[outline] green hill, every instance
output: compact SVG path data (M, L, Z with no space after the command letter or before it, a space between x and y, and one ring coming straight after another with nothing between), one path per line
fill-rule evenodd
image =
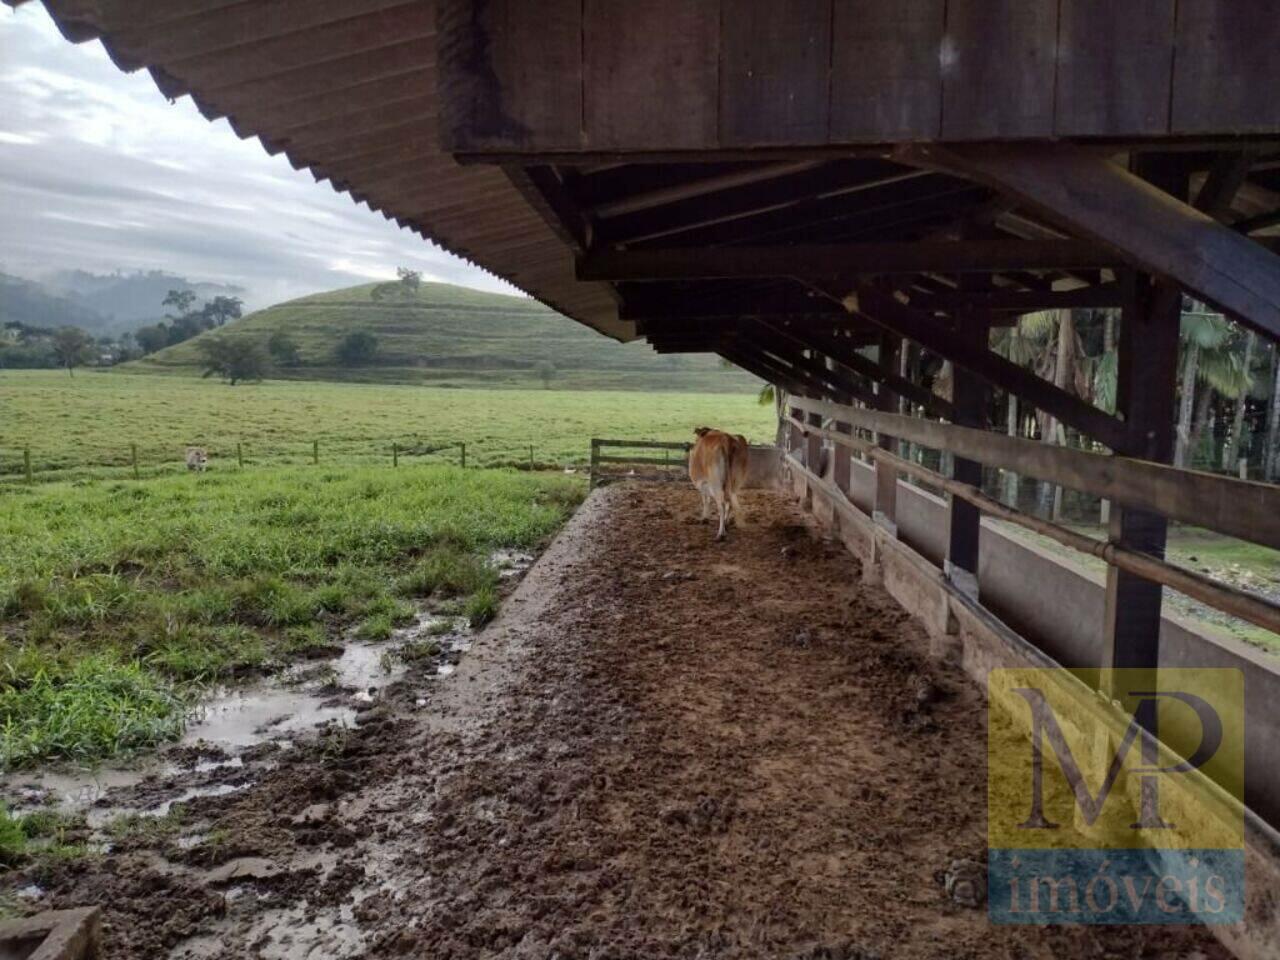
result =
M272 374L281 378L367 382L428 383L439 386L542 386L545 364L555 367L548 385L558 389L620 389L737 392L758 389L760 381L736 369L726 369L711 355L658 355L645 343L619 344L529 299L483 292L441 283L422 283L414 294L395 283L363 285L281 303L126 366L131 370L187 374L200 373L199 340L213 336L259 338L264 344L275 333L285 333L298 344L301 363ZM335 354L344 336L363 330L377 337L377 350L371 360L358 366L341 366Z

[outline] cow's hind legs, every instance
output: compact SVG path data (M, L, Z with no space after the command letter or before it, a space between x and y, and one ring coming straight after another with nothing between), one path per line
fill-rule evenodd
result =
M718 511L719 523L719 527L716 536L717 541L725 539L726 529L729 516L730 506L728 499L723 495L716 498Z
M728 494L732 508L731 514L733 520L736 525L741 526L745 525L745 518L740 501L736 492Z

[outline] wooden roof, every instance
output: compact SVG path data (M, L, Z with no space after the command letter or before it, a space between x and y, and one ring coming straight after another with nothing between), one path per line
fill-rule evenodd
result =
M546 0L164 0L44 0L60 29L72 40L99 38L122 70L148 69L166 96L190 95L206 117L226 117L234 129L460 257L504 278L560 312L620 340L642 335L662 350L716 350L741 322L831 325L848 312L821 291L822 270L885 274L904 303L944 315L978 302L1006 318L1041 306L1118 304L1116 224L1105 222L1106 204L1082 222L1019 194L987 162L923 152L926 142L1004 136L1045 141L1073 134L1093 152L1121 161L1102 170L1104 182L1138 152L1163 152L1163 167L1180 171L1175 199L1184 204L1231 187L1213 219L1266 244L1280 223L1280 115L1257 81L1276 74L1264 52L1280 25L1260 0L1155 0L1117 6L1088 0L925 0L868 0L854 19L834 0L741 0L722 18L713 0ZM1208 89L1225 127L1187 119ZM1160 252L1134 257L1128 260L1169 277L1180 274ZM1204 56L1176 67L1171 52L1185 32ZM1224 297L1218 303L1247 317L1255 302ZM1269 300L1260 327L1273 334L1280 322ZM904 128L900 112L937 108ZM963 289L965 271L983 273L981 288ZM896 51L903 54L874 76L866 70ZM1221 284L1204 283L1200 293L1210 301ZM854 108L871 112L846 129ZM1090 185L1099 171L1079 168ZM1098 69L1081 73L1081 56Z
M284 153L295 168L304 169L448 251L507 280L548 305L615 338L630 339L634 325L619 320L616 302L607 284L576 282L572 253L501 167L460 165L439 147L437 132L435 8L429 0L53 0L45 4L64 35L77 42L98 38L121 70L149 69L159 89L170 99L189 94L203 115L211 119L225 117L240 137L257 136L270 154Z

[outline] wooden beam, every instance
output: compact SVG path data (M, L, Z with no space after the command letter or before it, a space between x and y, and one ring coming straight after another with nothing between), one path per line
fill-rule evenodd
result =
M930 172L918 178L890 182L834 197L821 197L754 214L748 219L729 220L683 231L678 239L682 247L719 245L724 244L801 242L816 231L830 230L835 223L845 227L867 227L882 232L925 217L963 216L992 194L988 188L947 175Z
M896 515L898 472L888 463L876 461L874 465L875 471L875 492L872 514L873 520L885 527L896 537L897 531ZM895 333L883 331L880 338L878 364L886 377L898 368L903 344L902 338ZM873 405L877 410L890 413L897 408L897 399L882 380L877 386L877 394ZM877 431L876 444L882 449L896 452L897 439L883 431Z
M602 219L620 216L675 203L716 192L754 184L814 169L823 165L821 161L810 161L768 164L711 175L700 175L683 182L655 187L617 198L591 204L588 212L592 217Z
M771 211L821 197L823 201L890 183L917 179L923 175L921 171L883 160L853 159L818 165L806 165L770 179L687 197L678 203L659 205L614 216L599 223L599 235L602 243L629 243L681 233L711 224L740 220L762 212Z
M1123 293L1118 283L1110 282L1094 286L1082 287L1070 290L1026 290L954 291L931 293L909 291L910 305L923 310L949 312L969 306L979 310L1020 314L1044 310L1086 308L1092 309L1117 308L1123 306Z
M788 360L794 365L809 371L814 378L829 385L835 393L856 398L865 402L874 402L875 396L856 380L856 372L833 360L834 368L828 365L824 357L807 356L806 352L818 353L800 338L788 331L769 324L756 321L744 321L740 328L747 337L761 343L769 352L784 351Z
M1011 392L1114 450L1123 446L1126 433L1123 423L1111 415L1056 387L1033 372L998 355L983 346L968 342L933 318L903 305L891 296L869 287L863 287L843 299L847 310L914 341L927 349L982 376L993 384Z
M671 248L624 250L596 249L577 260L577 279L585 281L611 281L716 278L803 277L853 276L925 272L978 272L1117 267L1121 258L1102 250L1096 243L1067 240L1000 240L963 242L869 243L767 247Z
M504 168L509 180L557 235L576 255L589 248L593 240L590 222L582 214L570 198L561 174L555 167L544 166L519 167L509 166Z
M1232 225L1232 229L1244 235L1248 235L1280 224L1280 210L1274 210L1255 215L1238 221Z
M1181 297L1161 296L1145 279L1130 274L1125 280L1129 296L1121 321L1118 354L1117 409L1125 415L1131 439L1125 453L1164 464L1171 463L1174 449L1175 397ZM1159 640L1163 593L1161 584L1109 566L1105 600L1103 666L1116 668L1157 667L1159 658ZM1112 510L1109 522L1109 539L1125 547L1159 559L1165 556L1168 520L1158 511L1122 507Z
M948 499L948 546L944 564L944 572L957 589L976 600L978 595L979 551L981 513L973 503L953 496ZM987 428L987 388L983 379L959 364L953 367L952 402L955 412L953 423L982 430ZM985 351L989 348L990 316L982 311L970 309L960 315L956 336L968 342L974 349ZM982 485L982 463L973 459L957 456L952 458L951 479L980 489ZM967 275L961 278L962 285L972 290L980 290L987 280Z
M857 352L858 342L800 324L793 324L784 328L788 333L809 348L819 351L855 373L878 383L885 383L889 389L912 402L923 406L933 415L949 420L953 418L952 404L925 388Z
M811 386L796 378L788 371L752 350L742 345L726 340L718 346L717 351L721 356L750 373L781 387L794 396L806 396L813 392ZM821 396L820 390L816 395Z
M796 402L834 419L844 420L861 429L877 431L935 449L948 450L957 455L1108 499L1118 505L1158 512L1171 519L1192 524L1269 547L1280 548L1280 487L1195 471L1114 455L1098 454L915 417L839 405L811 399Z
M1237 151L1218 155L1195 198L1195 207L1213 219L1223 222L1228 217L1234 197L1247 178L1250 167L1256 155L1253 151Z
M1075 232L1113 249L1137 267L1176 282L1197 296L1273 339L1280 339L1280 256L1099 155L1062 143L1047 145L960 146L917 145L901 148L897 157L971 176L1019 199Z
M666 320L677 318L809 317L847 318L841 307L822 295L789 281L770 280L760 284L728 283L712 283L703 285L635 283L620 287L623 304L619 311L620 318L633 321Z

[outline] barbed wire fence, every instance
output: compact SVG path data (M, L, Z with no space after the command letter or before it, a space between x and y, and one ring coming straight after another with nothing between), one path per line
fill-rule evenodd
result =
M93 476L140 479L188 472L187 451L191 448L204 450L208 456L207 471L215 471L298 465L368 466L383 465L395 468L417 464L438 464L469 468L509 468L528 471L585 469L589 460L589 444L584 439L582 453L571 457L540 455L536 443L486 442L454 439L435 441L413 438L329 437L282 442L231 440L176 445L169 443L140 444L128 441L112 446L97 445L80 455L65 448L45 448L37 444L0 447L0 487L75 480Z

